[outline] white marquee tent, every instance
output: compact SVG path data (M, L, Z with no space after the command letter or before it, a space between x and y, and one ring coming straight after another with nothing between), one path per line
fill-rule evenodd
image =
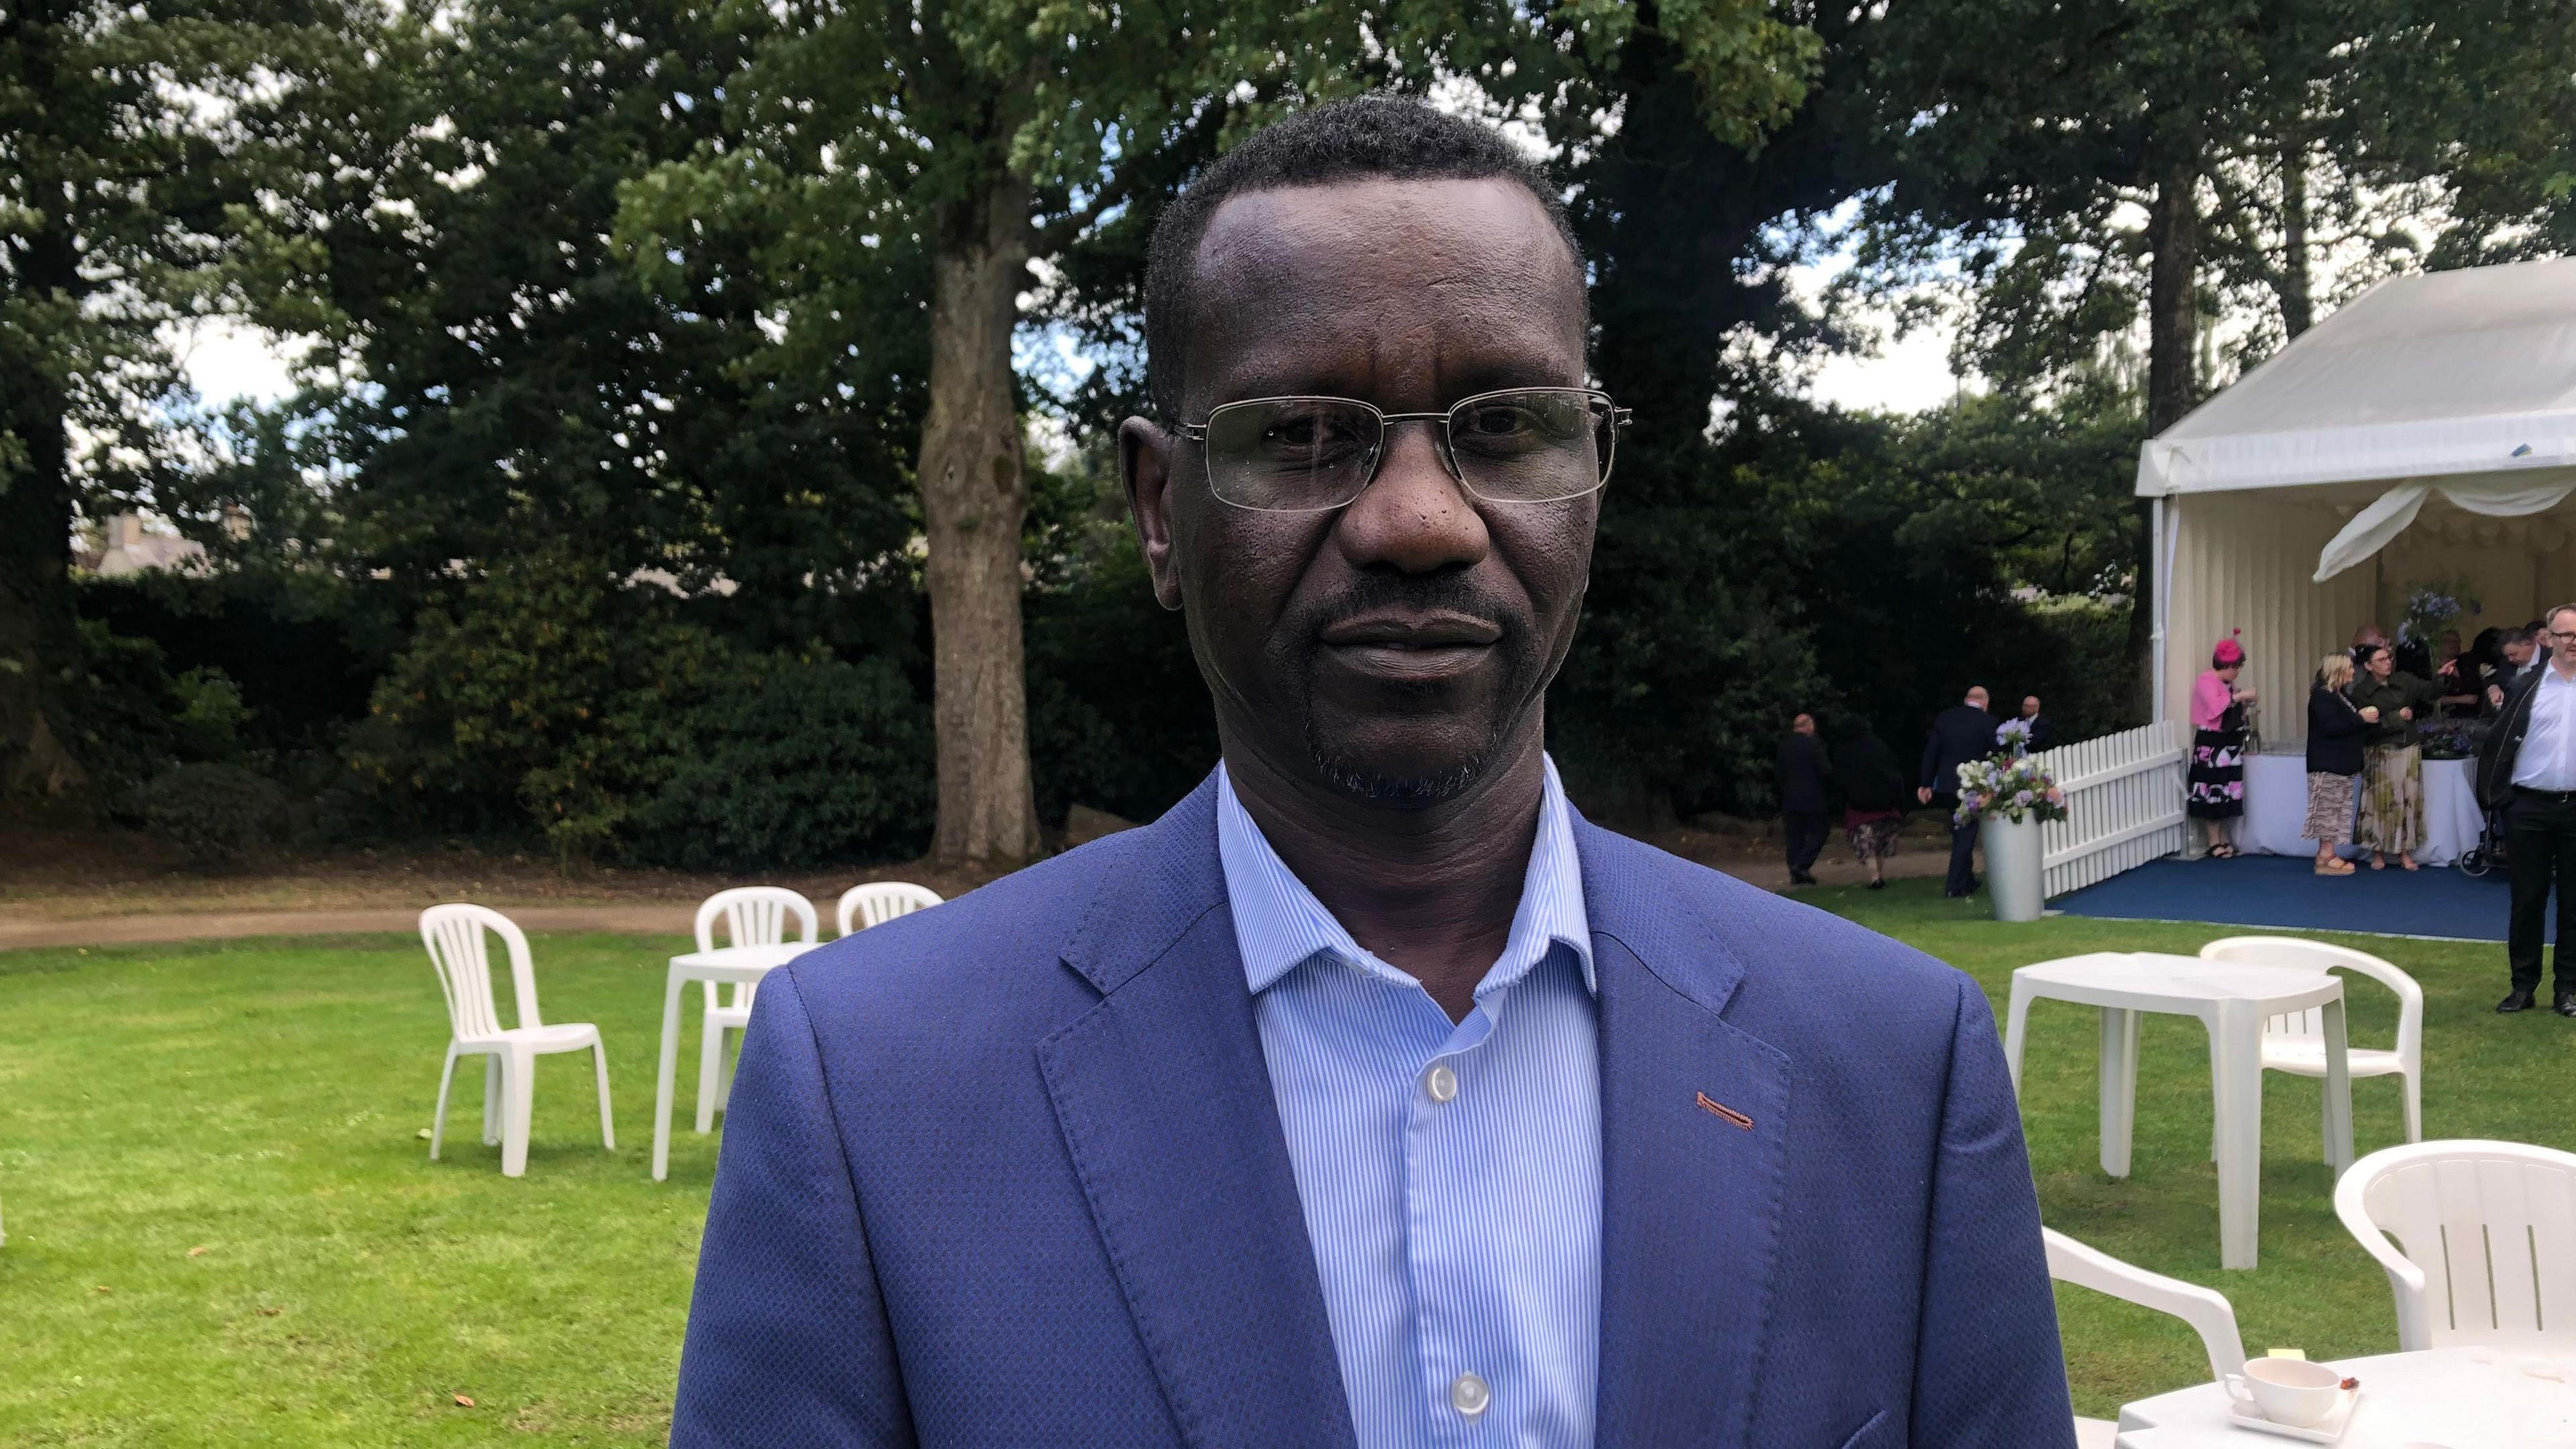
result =
M2274 747L2303 737L2306 686L2319 658L2371 621L2393 628L2415 586L2458 584L2483 607L2459 622L2465 638L2484 626L2514 626L2576 593L2576 258L2392 278L2357 298L2143 447L2136 491L2154 506L2155 693L2159 718L2185 718L2191 685L2217 639L2238 628L2251 659L2241 681L2261 692L2261 730Z

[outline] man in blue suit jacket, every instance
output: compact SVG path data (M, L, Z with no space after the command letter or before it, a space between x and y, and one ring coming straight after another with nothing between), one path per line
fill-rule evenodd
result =
M1216 704L1223 766L1163 818L807 955L763 984L744 1044L683 1354L675 1445L1194 1446L2071 1446L2071 1419L2023 1140L1986 1000L1970 980L1900 945L1590 825L1572 810L1543 751L1543 692L1571 642L1621 412L1585 385L1583 276L1551 187L1494 132L1405 102L1373 98L1310 111L1244 143L1162 217L1147 292L1152 390L1167 423L1132 418L1121 431L1128 495L1159 599L1183 611Z

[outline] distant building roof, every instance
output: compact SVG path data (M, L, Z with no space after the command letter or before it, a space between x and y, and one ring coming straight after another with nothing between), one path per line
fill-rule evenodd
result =
M74 565L103 577L114 577L147 571L190 567L202 564L207 551L197 542L168 533L150 531L142 515L130 512L112 515L105 519L94 538L85 537L75 545Z

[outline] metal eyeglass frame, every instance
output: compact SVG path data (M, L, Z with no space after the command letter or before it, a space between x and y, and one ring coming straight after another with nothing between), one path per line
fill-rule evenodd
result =
M1605 391L1588 388L1523 387L1492 390L1464 397L1441 412L1387 413L1364 400L1330 395L1293 394L1240 399L1212 408L1202 423L1177 425L1181 437L1205 447L1210 425L1225 411L1268 404L1301 401L1347 404L1364 409L1379 418L1379 442L1367 472L1349 497L1339 502L1311 508L1264 508L1227 499L1211 487L1211 494L1228 507L1251 511L1295 514L1329 512L1349 506L1373 486L1388 453L1386 438L1395 423L1424 420L1439 425L1436 452L1447 472L1463 491L1483 502L1508 505L1567 502L1602 491L1612 473L1618 432L1633 421L1632 410L1617 405ZM1584 491L1538 500L1492 498L1480 492L1465 478L1455 456L1448 422L1463 408L1488 399L1537 392L1575 394L1608 406L1609 448L1593 485Z

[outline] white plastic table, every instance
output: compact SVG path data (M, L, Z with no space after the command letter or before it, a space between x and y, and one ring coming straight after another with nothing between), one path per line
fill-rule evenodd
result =
M814 948L816 943L796 942L729 947L684 953L669 960L657 1079L652 1174L654 1181L666 1180L678 1046L684 991L691 983L712 982L758 983L769 972Z
M2210 1035L2222 1267L2252 1270L2257 1264L2262 1096L2261 1034L2265 1018L2317 1008L2326 1049L2328 1159L2338 1175L2354 1160L2342 982L2331 973L2150 953L2097 953L2017 968L2009 1001L2005 1048L2016 1094L2020 1091L2026 1022L2031 1002L2050 998L2100 1009L2100 1163L2109 1176L2123 1179L2130 1171L2140 1013L2189 1015L2201 1021Z
M2361 1381L2360 1397L2336 1449L2569 1449L2576 1444L2576 1345L2564 1341L2527 1348L2455 1347L2342 1360L2332 1366ZM2121 1409L2116 1449L2254 1449L2300 1442L2232 1427L2226 1391L2214 1382L2139 1401Z

